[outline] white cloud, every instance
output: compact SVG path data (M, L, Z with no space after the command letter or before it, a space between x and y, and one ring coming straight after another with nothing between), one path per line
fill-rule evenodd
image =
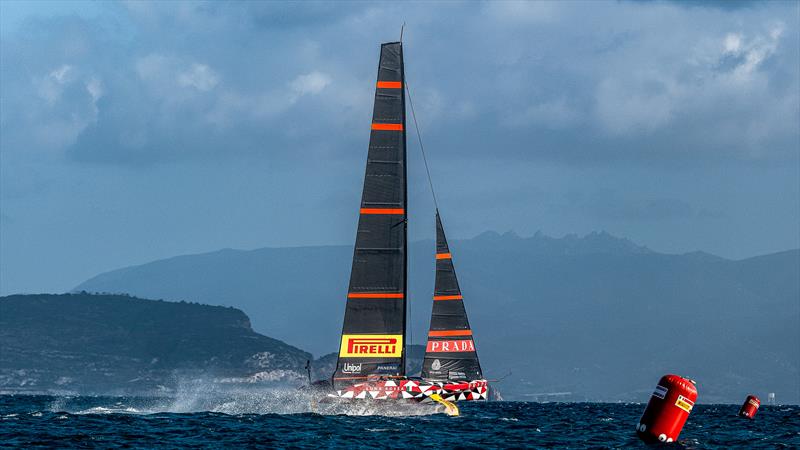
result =
M102 83L99 79L95 77L91 77L87 83L85 84L87 92L90 94L94 102L95 102L101 98L104 92Z
M74 79L74 69L70 64L65 64L53 70L43 77L38 77L34 79L34 83L37 87L37 92L40 98L44 99L51 106L57 102L61 97L65 86Z
M64 65L50 73L50 77L55 80L60 84L65 84L68 80L69 76L72 71L72 67L69 65Z
M58 155L63 150L74 143L80 133L92 124L97 122L99 111L96 103L103 95L103 86L101 80L96 76L88 74L86 70L73 64L63 64L54 69L50 69L45 75L35 76L31 82L40 101L30 101L25 105L26 111L25 115L33 119L27 137L33 145L26 145L27 151L34 153Z
M758 32L745 33L729 31L698 42L681 53L676 52L672 58L664 57L652 68L629 71L609 70L597 86L595 92L595 116L602 128L610 135L627 135L655 132L680 121L682 127L687 127L702 137L704 145L709 146L713 143L728 149L738 148L741 155L756 152L762 155L766 150L765 143L779 136L796 131L798 127L789 125L786 119L793 120L797 115L783 105L797 105L798 96L796 91L786 98L766 100L775 95L771 90L769 80L770 74L763 70L765 62L779 50L784 30L783 23L777 23ZM785 117L776 117L775 111L789 111ZM700 123L705 123L704 127L698 129Z
M219 81L219 77L209 66L202 64L194 63L188 70L178 74L178 84L185 87L189 86L201 91L208 91L216 86Z
M332 81L331 76L322 72L315 71L297 76L288 83L288 89L259 90L246 92L241 90L227 89L220 92L215 96L213 107L206 112L205 116L207 121L221 128L226 128L244 119L263 120L275 117L286 112L297 103L302 96L320 94Z
M741 43L742 39L741 35L732 33L729 34L724 37L724 51L727 53L738 53L741 47Z
M556 132L547 134L553 145L575 145L571 152L525 152L524 158L584 158L586 146L574 144L574 135L598 144L589 157L611 161L621 158L648 159L638 154L640 147L667 154L670 140L655 134L670 131L696 152L674 151L675 158L693 158L701 152L719 154L716 160L740 157L749 150L762 149L765 159L784 150L796 132L797 91L795 39L798 24L784 21L786 7L777 6L728 10L684 8L665 1L645 5L630 1L597 7L586 3L518 2L485 2L476 7L455 2L431 8L419 3L406 8L383 4L355 7L321 26L304 14L287 16L284 8L245 4L230 9L207 5L137 2L119 10L142 39L130 44L101 28L69 26L35 45L16 35L7 42L13 59L3 69L24 78L26 92L17 80L4 78L3 102L17 110L34 106L13 118L3 117L3 131L23 143L26 134L18 124L46 123L58 114L65 121L80 108L78 117L94 120L97 105L101 107L97 136L116 137L125 129L145 129L149 148L165 147L166 151L143 154L143 159L157 160L170 151L187 158L218 152L218 138L230 154L248 151L262 138L279 139L302 117L314 116L314 125L299 128L295 135L323 144L324 130L341 129L339 143L363 139L363 126L371 112L377 43L397 38L397 30L385 29L386 20L408 14L406 61L421 126L426 134L452 133L459 128L428 126L435 121L471 123L489 140L516 140L543 127ZM44 55L28 73L18 68L29 47ZM85 59L61 45L69 37L87 43ZM504 158L523 155L516 145L504 145ZM88 139L79 150L104 146ZM164 32L179 25L192 33ZM32 85L29 73L41 74ZM177 143L198 140L189 147ZM184 153L184 147L204 150Z
M662 74L651 72L641 72L624 79L618 78L607 78L598 85L596 101L596 112L599 120L606 130L613 134L623 134L645 132L651 132L668 124L672 118L681 92L681 87L671 78Z
M139 78L148 83L152 90L174 100L191 98L191 91L202 93L208 92L217 86L220 81L219 75L208 65L195 62L187 62L185 58L166 56L155 52L137 60L135 64L135 69Z
M735 67L734 72L735 76L741 81L746 81L750 79L753 73L761 66L764 61L776 52L785 28L784 24L779 22L771 27L766 35L757 35L749 40L741 34L735 33L730 33L726 35L723 41L723 55L726 55L739 58L741 62Z
M290 86L293 92L298 96L309 94L318 94L330 84L332 80L330 76L321 72L315 71L297 77L291 81Z

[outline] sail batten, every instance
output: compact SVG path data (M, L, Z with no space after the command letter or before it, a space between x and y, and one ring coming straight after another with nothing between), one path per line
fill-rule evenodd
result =
M375 91L373 117L370 126L370 138L353 260L337 367L333 377L333 385L338 388L371 375L398 377L405 375L405 348L407 273L407 235L406 216L407 182L404 81L404 72L401 43L395 42L382 44Z
M436 215L437 239L436 244L436 275L431 320L422 372L422 377L427 380L441 381L448 380L479 380L483 377L461 292L456 275L452 257L438 211Z

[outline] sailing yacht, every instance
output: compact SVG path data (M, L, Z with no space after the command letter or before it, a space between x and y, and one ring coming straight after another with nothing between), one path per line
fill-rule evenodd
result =
M342 399L434 401L482 400L487 398L488 382L483 377L452 259L437 208L436 215L437 240L436 279L430 328L421 377L408 377L406 373L407 285L408 252L407 237L407 178L405 80L402 42L382 43L375 92L373 116L352 266L336 369L331 380L334 392L330 396Z

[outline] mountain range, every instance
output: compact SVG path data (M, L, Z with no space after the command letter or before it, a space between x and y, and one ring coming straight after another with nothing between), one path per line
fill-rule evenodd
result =
M749 391L763 396L774 391L778 401L800 404L800 249L733 261L707 253L663 254L603 232L554 238L539 234L529 237L488 232L471 239L451 241L451 249L484 370L489 378L504 378L497 385L506 398L617 401L645 401L661 374L675 372L696 379L702 402L739 402ZM125 293L142 297L192 301L240 308L250 316L255 330L322 356L337 350L352 255L351 245L286 248L265 248L247 251L227 249L204 254L180 256L100 274L75 288L91 292ZM434 270L433 241L410 243L409 303L410 341L424 344L430 312Z

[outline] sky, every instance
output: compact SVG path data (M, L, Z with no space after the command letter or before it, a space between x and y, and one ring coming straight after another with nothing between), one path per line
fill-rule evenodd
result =
M218 250L353 243L368 140L380 42L397 41L403 22L406 71L445 226L451 239L468 238L489 230L529 236L539 231L552 236L604 230L661 252L678 253L700 250L735 259L800 247L800 7L798 2L636 1L598 2L287 3L271 2L4 2L0 2L0 294L67 291L97 273L172 256ZM408 133L410 238L433 238L433 206L415 134Z

